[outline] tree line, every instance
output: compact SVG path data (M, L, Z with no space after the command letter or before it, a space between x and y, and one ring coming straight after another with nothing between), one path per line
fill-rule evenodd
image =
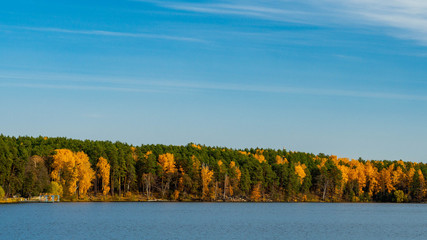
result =
M20 196L25 197L37 196L43 193L58 194L68 200L121 199L191 201L309 201L384 202L424 202L426 198L426 190L425 177L427 173L427 165L423 163L384 160L380 161L371 160L339 158L333 155L317 154L270 149L237 149L203 146L190 143L185 146L149 145L134 146L122 142L79 140L65 138L29 137L13 137L0 135L0 194L6 197Z

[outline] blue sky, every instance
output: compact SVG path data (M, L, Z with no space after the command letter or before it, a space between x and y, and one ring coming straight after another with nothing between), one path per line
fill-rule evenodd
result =
M380 2L371 0L265 1L95 1L27 1L17 0L3 3L0 11L0 132L6 135L59 136L82 139L117 140L137 145L154 143L182 145L192 142L214 146L225 146L235 148L260 147L329 154L352 158L427 161L427 29L427 3L422 0L393 0Z

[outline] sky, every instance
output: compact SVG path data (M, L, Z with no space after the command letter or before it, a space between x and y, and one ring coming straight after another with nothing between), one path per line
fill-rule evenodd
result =
M427 2L423 0L391 0L385 1L363 0L280 0L158 1L154 0L114 1L32 1L16 0L2 2L0 12L0 134L12 136L55 136L82 139L120 141L135 145L148 144L185 145L192 142L209 146L223 146L233 148L268 148L336 155L351 158L400 160L427 162Z

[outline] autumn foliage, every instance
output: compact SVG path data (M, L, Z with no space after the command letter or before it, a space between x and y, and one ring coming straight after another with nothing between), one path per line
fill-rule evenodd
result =
M260 201L262 196L261 195L261 183L256 183L258 184L255 184L251 193L251 200L255 202L259 202Z
M101 157L100 157L97 164L98 173L98 177L101 178L102 182L102 192L105 197L110 190L109 184L110 180L110 165L105 158Z
M159 155L158 162L159 160L159 164L164 172L167 173L174 173L178 170L177 169L175 165L174 155L170 153L166 153L166 154Z
M211 183L214 172L211 169L210 171L208 166L202 166L201 172L202 184L202 199L207 200L209 200L210 191L209 184Z
M306 176L305 170L306 168L305 164L302 164L298 163L295 167L295 174L299 177L300 181L301 185L302 184L304 179Z
M80 197L84 197L89 189L92 185L92 180L94 179L95 173L91 166L88 156L83 152L79 152L75 153L70 150L66 149L57 149L56 153L53 157L53 161L52 165L53 169L51 176L53 180L60 183L66 196L71 196L77 193Z
M47 193L63 194L64 199L87 199L99 196L103 199L119 199L154 200L158 199L180 201L317 201L374 202L424 202L427 198L427 188L426 184L427 164L421 163L400 161L383 161L341 158L334 155L317 154L269 149L240 149L236 150L222 147L210 147L191 143L185 146L146 145L134 146L119 142L99 141L84 141L61 138L29 137L12 138L0 135L0 185L4 190L6 198L18 194L27 197Z

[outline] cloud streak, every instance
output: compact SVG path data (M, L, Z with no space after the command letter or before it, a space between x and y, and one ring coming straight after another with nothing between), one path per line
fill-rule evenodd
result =
M191 42L197 42L202 43L207 41L197 38L166 35L159 34L143 33L116 32L115 31L93 30L76 30L60 28L55 28L33 27L7 26L12 28L25 30L39 32L63 33L68 34L91 35L95 36L118 37L137 38L156 39L176 41Z
M171 9L192 12L212 14L223 15L235 15L245 17L254 17L256 18L277 21L298 22L306 22L305 18L314 13L294 9L286 7L278 8L276 4L257 4L256 1L246 1L242 4L235 1L230 1L223 3L212 4L206 3L185 3L161 1L150 1L140 0L140 2L147 2Z
M347 14L347 18L355 22L358 20L367 25L370 25L389 28L385 31L389 34L399 38L415 40L416 41L423 45L427 45L427 30L425 26L427 26L427 2L423 0L390 0L386 1L364 0L350 0L346 1L330 0L329 2L344 15Z
M0 87L19 88L42 89L79 90L92 91L126 92L131 93L158 93L177 92L184 93L194 91L221 91L281 94L289 94L319 96L325 96L345 98L358 98L381 99L395 100L416 101L427 101L427 96L387 92L365 91L357 91L342 89L326 89L277 86L248 85L225 83L208 83L177 81L158 81L142 79L120 78L108 78L88 76L79 76L55 75L51 76L47 75L36 76L35 74L27 76L23 75L4 74L0 76ZM104 86L112 83L112 86ZM39 79L46 79L42 81Z
M368 0L348 0L344 1L336 0L323 0L317 1L313 0L299 1L270 1L250 0L246 1L230 0L218 4L204 3L186 3L158 1L147 1L162 7L184 11L207 14L226 15L233 15L237 16L283 22L294 22L319 26L368 27L375 28L376 33L379 31L397 38L413 40L422 45L427 45L427 2L424 0L390 0L386 1Z
M74 84L74 85L67 84L67 85L57 84L53 84L31 83L0 83L0 86L4 87L21 88L44 89L48 89L71 90L75 90L82 91L80 90L89 91L100 91L123 92L146 93L157 93L161 91L155 91L157 90L138 88L116 87L95 86L81 85Z

